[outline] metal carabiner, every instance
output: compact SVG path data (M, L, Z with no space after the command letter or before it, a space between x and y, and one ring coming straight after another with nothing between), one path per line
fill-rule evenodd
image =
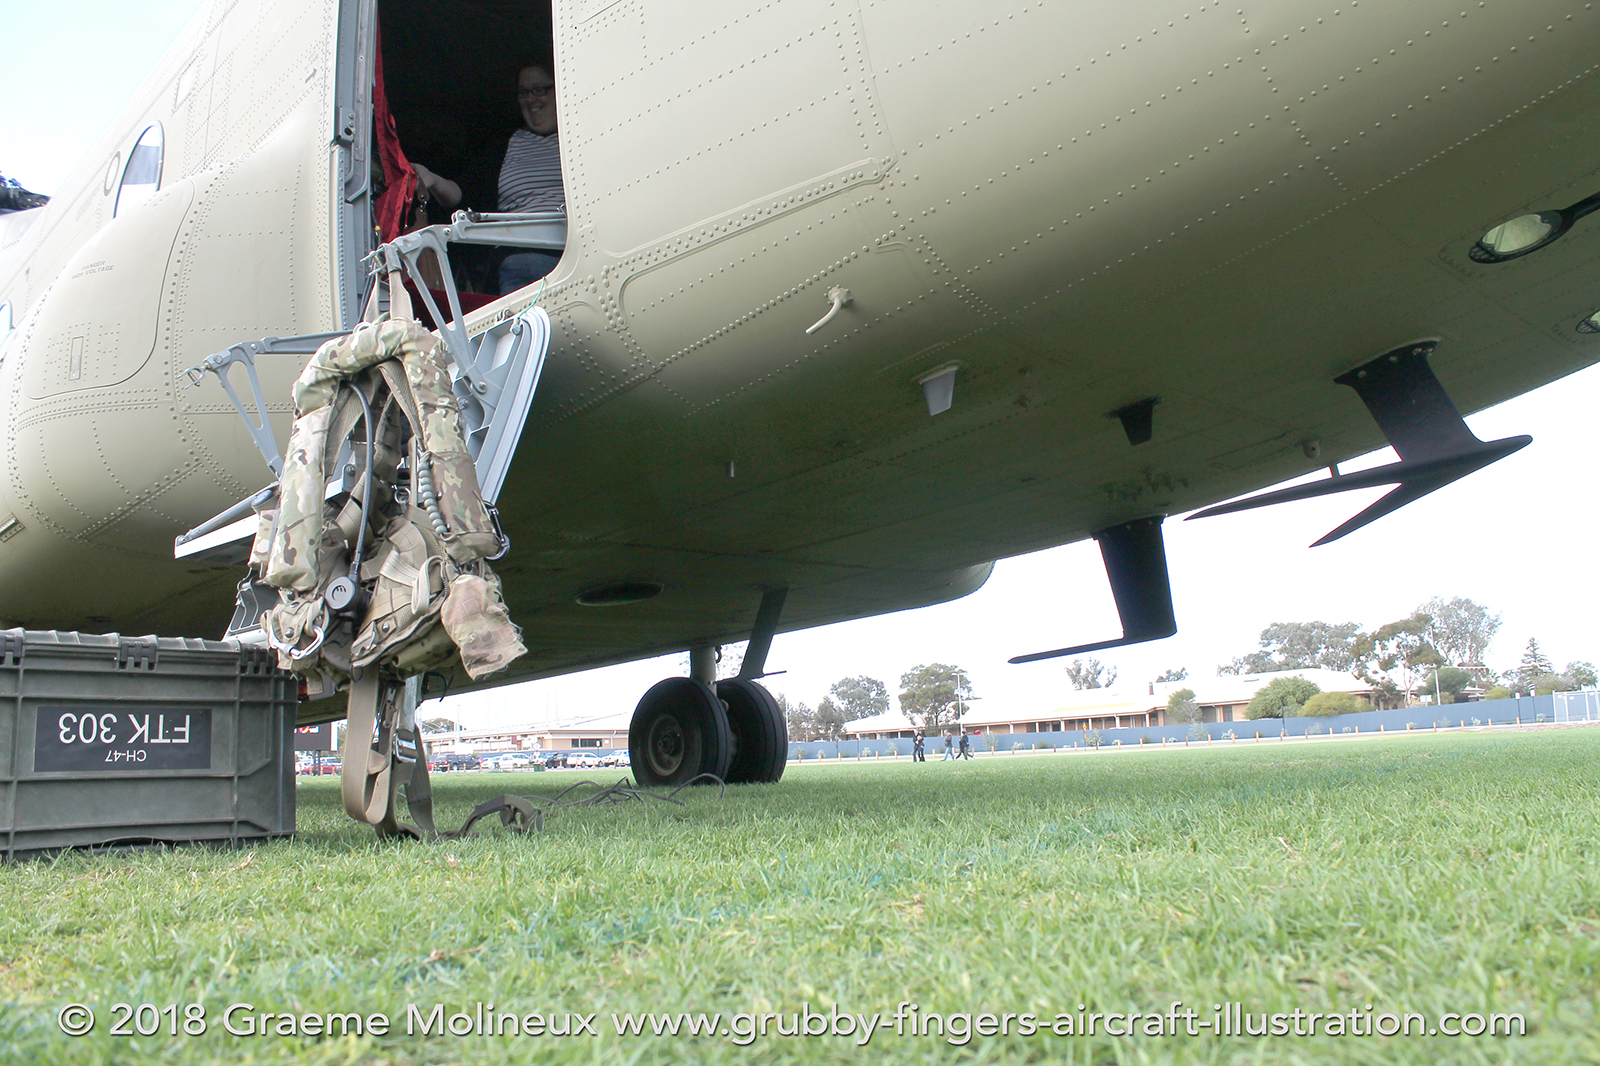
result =
M313 622L312 626L315 636L314 641L303 650L289 649L290 658L297 661L307 657L316 652L323 645L325 638L325 630Z
M485 508L490 518L493 530L499 541L500 547L496 553L486 557L486 561L492 562L501 559L509 553L511 546L510 538L503 531L497 506L485 502Z
M312 622L311 626L315 638L309 646L302 650L297 648L294 643L281 640L267 620L267 613L262 615L262 623L265 631L268 645L274 650L286 654L293 660L302 660L317 651L325 641L325 629Z

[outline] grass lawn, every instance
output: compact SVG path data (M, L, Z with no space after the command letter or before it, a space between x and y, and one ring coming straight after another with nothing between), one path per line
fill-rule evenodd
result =
M1219 746L1212 751L981 757L973 762L793 764L780 786L694 791L685 807L633 804L558 813L539 837L517 837L489 827L467 841L431 846L379 842L339 811L336 779L301 782L298 838L234 853L190 849L125 856L73 856L0 868L0 1062L573 1062L966 1061L1362 1063L1600 1063L1600 812L1595 785L1600 729L1421 737L1343 744ZM1168 1010L1176 1000L1211 1024L1214 1004L1239 1002L1257 1026L1262 1012L1342 1013L1346 1029L1372 1026L1380 1015L1525 1015L1526 1037L1326 1035L1324 1018L1316 1036L1120 1036L1052 1034L1057 1015ZM476 1018L480 1002L502 1015L593 1016L594 1035L406 1035L408 1005ZM386 1014L394 1023L386 1036L296 1036L227 1034L222 1012L232 1002L256 1007L233 1016L237 1029L264 1012ZM1036 1014L1038 1033L970 1036L896 1035L892 1014L908 1000L924 1015ZM503 791L554 791L580 774L443 775L440 824L459 824L474 803ZM720 1013L716 1036L616 1035L613 1013ZM882 1018L874 1035L779 1036L803 1009L832 1018L831 1010ZM166 1015L128 1019L156 1035L109 1036L117 1003L176 1005L177 1037ZM73 1002L95 1009L95 1031L73 1040L57 1029L57 1011ZM181 1035L188 1003L204 1004L206 1034ZM747 1015L779 1015L742 1047Z

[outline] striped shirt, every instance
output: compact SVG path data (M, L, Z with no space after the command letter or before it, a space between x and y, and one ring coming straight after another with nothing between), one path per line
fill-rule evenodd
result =
M524 212L564 210L565 201L557 133L538 135L526 129L518 129L510 138L499 178L499 210L505 212Z

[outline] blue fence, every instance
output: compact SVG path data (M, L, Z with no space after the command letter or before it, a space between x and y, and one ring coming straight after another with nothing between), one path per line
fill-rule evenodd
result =
M1557 715L1556 697L1547 695L1433 707L1427 706L1326 717L1299 717L1143 728L1104 729L1096 731L1102 746L1153 744L1254 739L1259 734L1262 739L1349 733L1402 732L1416 730L1452 729L1567 720L1566 714ZM789 760L910 756L913 742L911 737L873 740L817 741L790 744ZM970 738L974 755L1049 748L1088 747L1089 731L1066 731L976 735ZM943 758L943 737L927 737L924 746L925 757L931 761Z

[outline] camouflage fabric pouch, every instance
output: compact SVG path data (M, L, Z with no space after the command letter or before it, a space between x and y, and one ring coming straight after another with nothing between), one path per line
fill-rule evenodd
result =
M265 623L271 646L278 651L278 668L302 673L312 668L324 642L329 624L326 608L320 596L315 595L305 598L290 598L294 594L289 592L284 602L267 613ZM312 659L312 664L301 666L308 659Z
M497 553L501 543L480 494L476 469L460 429L460 409L439 344L407 346L404 356L406 379L415 400L421 439L417 482L425 502L430 495L435 499L444 530L435 529L452 559L463 565Z
M331 407L324 406L296 419L292 428L281 480L279 514L264 580L268 585L309 594L317 588L320 569L318 551L322 537L324 517L324 482L322 477Z
M433 624L418 630L410 641L393 652L392 666L398 673L409 675L426 671L446 669L457 657L457 650L444 626Z
M266 625L269 645L279 652L279 667L303 675L325 670L342 678L349 675L351 668L348 651L328 639L334 632L334 619L329 616L321 592L333 578L346 571L349 565L348 545L332 519L332 507L327 507L323 526L312 556L317 559L319 568L311 591L284 588L282 602L267 612Z
M270 558L272 541L275 530L278 512L276 508L261 509L257 514L258 522L257 531L251 547L247 565L259 575L266 571Z
M421 492L431 494L436 501L446 530L440 537L446 551L456 563L464 566L499 552L500 542L478 490L476 467L469 453L463 451L426 453L419 457L418 480L427 479Z
M499 580L491 573L486 577L468 573L456 577L451 583L441 614L444 627L459 651L462 664L472 679L477 680L503 669L527 650L520 640L520 629L512 623L502 599Z
M384 316L378 322L363 322L349 334L320 346L293 386L293 398L297 414L303 415L331 404L341 383L386 360L401 357L408 347L437 344L437 340L415 321Z

